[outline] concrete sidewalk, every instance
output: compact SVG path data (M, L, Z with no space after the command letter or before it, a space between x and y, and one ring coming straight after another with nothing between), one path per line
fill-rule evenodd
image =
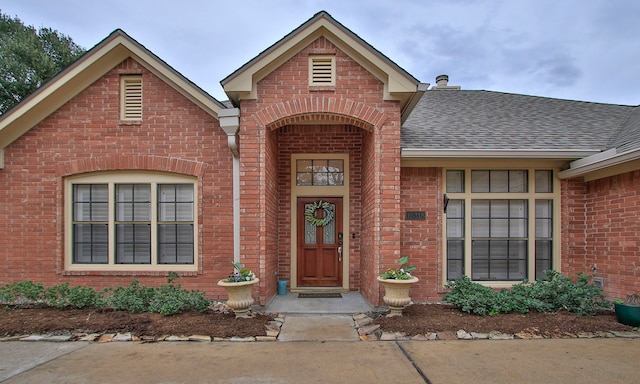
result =
M94 343L0 342L0 382L5 383L313 383L454 383L461 382L484 383L640 383L640 339L597 339L508 340L373 342L346 341L246 342L167 342L146 344L129 342Z

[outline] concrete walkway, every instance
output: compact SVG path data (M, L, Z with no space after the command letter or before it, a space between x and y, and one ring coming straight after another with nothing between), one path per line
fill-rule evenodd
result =
M360 341L352 316L344 315L327 315L323 316L303 315L287 315L281 329L278 337L278 341L286 342L293 341Z
M604 339L509 340L374 342L346 341L247 342L167 342L146 344L129 342L94 343L0 342L0 383L273 383L458 383L636 383L640 382L640 339Z
M285 295L275 295L263 310L267 312L291 314L320 315L335 314L352 315L355 313L371 311L375 308L358 292L341 292L341 298L299 298L297 293L289 292Z

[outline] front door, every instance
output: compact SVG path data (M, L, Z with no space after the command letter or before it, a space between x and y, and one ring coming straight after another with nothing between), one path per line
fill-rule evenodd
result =
M342 217L342 198L300 197L297 201L297 286L302 287L342 287L343 240Z

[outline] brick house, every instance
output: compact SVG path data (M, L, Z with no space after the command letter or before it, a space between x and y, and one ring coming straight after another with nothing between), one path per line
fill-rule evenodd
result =
M372 304L380 304L382 291L375 276L408 254L420 280L411 293L415 301L439 300L447 280L465 275L492 287L505 287L553 268L571 276L596 270L608 296L617 297L640 290L640 108L465 89L448 85L446 76L440 76L435 87L420 82L325 12L320 12L220 82L230 100L223 103L213 98L119 29L0 118L0 284L29 280L51 285L64 282L101 288L128 284L135 279L148 286L165 283L168 271L180 272L183 288L205 290L211 299L227 297L215 283L232 271L230 261L238 260L262 278L253 295L263 304L276 294L278 280L286 280L291 290L359 290Z

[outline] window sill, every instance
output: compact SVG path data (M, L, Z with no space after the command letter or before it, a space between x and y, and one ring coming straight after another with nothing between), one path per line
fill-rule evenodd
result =
M175 272L184 277L187 276L197 276L201 273L195 270L184 271L177 271L159 270L155 271L149 270L144 271L128 270L114 271L116 270L65 270L60 274L63 276L164 276L168 276L171 271Z

